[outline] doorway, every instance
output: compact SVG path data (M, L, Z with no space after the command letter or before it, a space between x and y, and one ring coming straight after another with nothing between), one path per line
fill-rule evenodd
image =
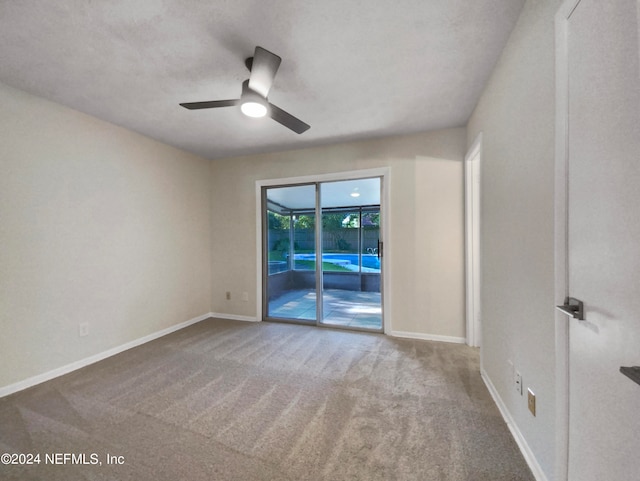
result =
M481 346L480 310L480 170L482 143L482 134L480 133L465 156L465 234L466 318L467 344L473 347Z
M383 330L382 273L382 210L381 201L382 177L373 177L264 186L261 189L262 208L262 308L264 320L300 323L379 332Z

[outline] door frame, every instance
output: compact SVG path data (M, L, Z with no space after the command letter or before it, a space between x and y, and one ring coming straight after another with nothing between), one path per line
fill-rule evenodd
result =
M568 208L569 194L568 186L569 172L568 138L569 106L568 49L568 21L581 0L565 0L560 7L555 18L556 115L555 136L555 184L554 221L555 227L554 244L555 284L554 289L555 305L562 305L569 292L568 265L568 228L569 212ZM557 310L555 314L556 404L556 456L555 477L557 481L568 481L569 451L569 330L569 317Z
M263 321L263 266L262 203L262 188L267 187L308 183L317 183L359 179L364 178L379 177L381 181L381 199L380 212L382 220L381 233L382 242L386 242L389 238L390 228L390 193L391 171L389 167L368 169L282 178L256 180L255 185L256 220L256 320ZM392 302L390 285L391 273L391 249L385 249L382 259L381 280L383 315L383 333L388 334L393 330L390 315Z
M465 268L466 314L466 340L468 345L474 347L480 347L481 341L480 294L480 170L482 155L482 133L479 133L465 156L464 165L465 224ZM477 176L478 180L478 187L474 188L473 178Z

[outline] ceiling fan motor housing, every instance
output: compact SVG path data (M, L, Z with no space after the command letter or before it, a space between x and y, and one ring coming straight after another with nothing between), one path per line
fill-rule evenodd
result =
M249 80L245 80L243 85L240 103L242 111L247 115L253 117L262 117L269 114L270 110L268 100L257 92L256 92L249 87ZM248 113L252 111L257 112L255 114ZM262 106L263 108L257 107Z

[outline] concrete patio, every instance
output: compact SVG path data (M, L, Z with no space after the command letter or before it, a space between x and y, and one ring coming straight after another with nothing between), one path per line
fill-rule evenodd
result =
M379 292L367 292L336 289L324 289L323 316L322 324L352 328L378 330L382 330L382 316L381 297ZM316 294L315 290L306 289L289 291L269 303L269 313L268 317L272 318L297 320L301 322L310 322L315 323L316 317Z

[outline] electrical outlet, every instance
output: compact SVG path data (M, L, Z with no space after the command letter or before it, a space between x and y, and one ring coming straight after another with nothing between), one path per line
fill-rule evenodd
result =
M529 410L535 418L536 414L536 399L535 395L532 390L528 387L528 406Z
M232 292L228 291L226 293L226 300L230 300L231 298L231 293Z
M521 374L517 371L515 371L514 382L516 392L520 394L521 395L523 394L522 379L522 378Z
M246 301L245 302L249 300L248 292L243 292L242 295L242 301Z
M89 332L89 323L87 322L80 322L78 326L78 331L79 337L83 337L88 336Z

